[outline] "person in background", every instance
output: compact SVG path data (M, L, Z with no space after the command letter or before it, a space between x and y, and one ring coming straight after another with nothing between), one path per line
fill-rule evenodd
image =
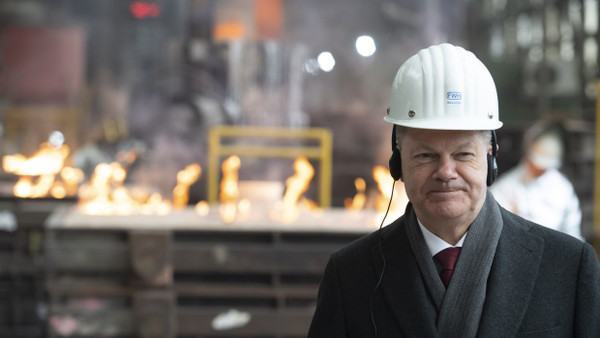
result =
M390 172L395 181L403 180L409 201L404 214L390 224L345 246L331 255L321 280L315 310L308 334L308 338L429 337L600 337L600 261L590 244L524 219L499 206L487 187L492 184L497 173L496 154L498 147L494 131L503 125L499 120L497 92L491 74L474 54L452 44L440 44L421 50L400 67L392 85L389 110L384 120L393 124Z
M540 122L532 127L525 133L522 159L516 166L500 176L490 189L498 203L508 210L522 217L544 226L563 232L582 240L581 225L582 215L579 200L571 183L567 177L559 171L562 165L564 156L564 129L560 124Z

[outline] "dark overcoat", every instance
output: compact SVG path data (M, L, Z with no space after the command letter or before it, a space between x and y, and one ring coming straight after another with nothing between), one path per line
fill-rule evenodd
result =
M477 337L600 337L600 264L593 248L587 243L528 221L500 208L503 225L487 282L484 304L477 332ZM403 216L381 230L363 237L332 254L325 270L320 286L317 304L308 337L313 338L356 337L360 338L375 337L375 326L379 337L439 337L436 324L438 314L422 277L408 238L406 228L407 217ZM381 270L383 265L382 254L385 259L385 274ZM406 212L414 212L409 207ZM381 276L381 284L376 286Z

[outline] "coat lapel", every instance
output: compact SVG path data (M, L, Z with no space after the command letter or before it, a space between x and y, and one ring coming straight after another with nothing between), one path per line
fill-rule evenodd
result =
M500 238L488 282L488 289L478 332L478 336L487 337L500 336L507 337L516 335L525 313L531 293L537 278L544 245L543 239L515 225L505 221L503 231Z
M418 265L411 250L402 219L388 226L383 236L382 244L386 262L384 275L381 284L383 294L396 319L406 336L413 337L434 337L438 335L436 325L437 316L435 307L422 280ZM372 250L373 260L379 273L381 273L382 264L380 248L376 247Z

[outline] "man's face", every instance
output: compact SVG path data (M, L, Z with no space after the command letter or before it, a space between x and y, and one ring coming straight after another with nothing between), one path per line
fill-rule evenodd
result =
M484 202L486 191L487 163L486 156L491 147L479 131L448 131L407 128L406 132L402 140L401 152L403 175L407 195L414 207L417 215L422 222L441 222L451 220L461 220L470 223L475 218Z

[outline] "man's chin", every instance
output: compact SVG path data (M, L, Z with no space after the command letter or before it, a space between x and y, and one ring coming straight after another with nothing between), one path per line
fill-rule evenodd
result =
M426 207L429 214L436 217L446 219L451 219L459 217L464 214L468 211L468 207L464 203L453 200L446 200L442 201L434 201L429 203Z
M461 190L454 190L450 191L432 191L427 194L427 199L433 203L437 203L456 202L457 199L461 199L465 197L465 191Z

